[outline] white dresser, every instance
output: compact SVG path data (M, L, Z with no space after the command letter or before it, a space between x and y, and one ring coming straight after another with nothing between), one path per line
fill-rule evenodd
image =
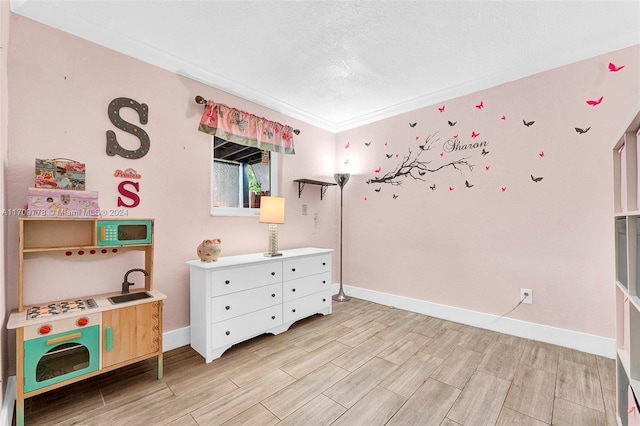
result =
M261 253L221 257L216 262L188 261L190 269L190 322L191 346L209 362L219 357L233 345L264 333L277 334L287 330L295 321L317 313L326 315L332 313L331 296L331 249L309 248L282 250L282 256L270 258Z

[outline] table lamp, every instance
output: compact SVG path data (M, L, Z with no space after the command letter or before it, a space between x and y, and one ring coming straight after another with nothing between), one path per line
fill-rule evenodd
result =
M285 200L283 197L267 196L261 196L259 223L267 223L269 226L268 230L269 234L269 251L263 254L267 257L283 256L278 251L278 245L277 224L284 224Z

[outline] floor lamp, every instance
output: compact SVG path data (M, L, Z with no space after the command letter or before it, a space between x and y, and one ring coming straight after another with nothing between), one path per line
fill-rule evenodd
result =
M334 173L334 178L340 188L340 285L338 294L332 296L332 299L336 301L343 302L349 301L351 298L344 293L343 288L342 272L343 268L342 266L343 252L343 189L350 177L350 173Z

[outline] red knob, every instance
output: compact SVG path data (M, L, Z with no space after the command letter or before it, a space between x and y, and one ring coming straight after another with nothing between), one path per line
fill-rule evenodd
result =
M87 325L89 321L87 317L82 317L78 319L76 323L79 326L83 326Z
M39 334L48 334L51 330L51 326L49 325L42 325L38 330Z

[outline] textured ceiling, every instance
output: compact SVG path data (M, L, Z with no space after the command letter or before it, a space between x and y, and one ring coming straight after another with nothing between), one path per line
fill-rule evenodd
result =
M490 87L525 76L640 43L640 4L639 0L619 1L214 1L166 0L162 1L11 0L12 11L131 56L186 76L326 129L338 131Z

